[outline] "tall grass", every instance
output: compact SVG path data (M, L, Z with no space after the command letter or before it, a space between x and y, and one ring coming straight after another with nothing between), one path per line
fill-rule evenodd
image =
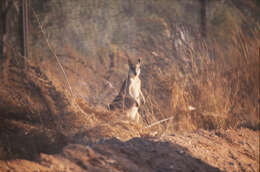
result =
M259 73L260 59L259 55L260 37L260 27L246 35L241 30L233 34L231 43L225 48L216 41L203 41L188 43L179 54L179 58L185 63L172 63L170 71L167 75L162 75L158 77L160 83L164 83L165 89L171 90L171 110L166 116L161 114L157 111L156 115L151 114L147 115L149 119L150 123L159 119L163 119L172 116L172 120L161 124L157 129L171 132L178 130L195 130L199 128L209 129L247 127L253 129L259 129L260 125L259 118ZM152 106L146 109L153 109Z

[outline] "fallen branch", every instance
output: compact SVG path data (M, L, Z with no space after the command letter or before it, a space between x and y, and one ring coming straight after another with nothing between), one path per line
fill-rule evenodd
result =
M169 118L164 119L153 123L145 127L145 129L149 128L162 123L169 120L173 119L173 117L169 117Z

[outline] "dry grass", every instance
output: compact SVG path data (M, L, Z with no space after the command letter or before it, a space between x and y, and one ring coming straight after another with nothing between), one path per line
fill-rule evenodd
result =
M146 133L157 135L174 132L180 130L195 130L199 128L210 129L225 128L245 126L257 130L259 126L258 109L259 64L258 52L259 44L259 29L253 33L254 37L249 37L244 35L240 32L233 36L233 45L230 45L230 49L223 53L222 47L213 41L209 45L202 41L199 43L191 43L179 52L179 57L183 63L170 63L171 66L167 73L161 72L157 67L152 65L146 66L145 72L149 71L152 77L144 78L143 84L145 88L143 91L146 96L146 105L141 108L141 112L143 121L139 124L133 124L126 119L123 114L109 112L102 109L98 111L97 107L90 108L86 101L81 98L72 100L67 89L61 88L62 82L57 79L61 75L44 77L42 73L38 73L31 67L27 67L24 72L32 81L35 85L42 93L42 98L34 98L26 93L22 93L29 105L20 105L31 112L30 114L39 114L40 123L44 123L47 115L54 121L53 125L59 129L63 133L70 131L71 135L87 130L91 133L101 133L96 135L97 138L108 137L115 137L119 135L124 139L134 136L146 135ZM54 97L57 95L49 93L50 89L55 89L63 95L69 106L65 113L70 115L64 115L64 111L61 110L62 106L57 107L56 101L61 101ZM83 59L75 52L71 52L70 55L77 59ZM4 70L9 71L8 67L11 59L7 58ZM50 112L46 112L45 115L41 115L46 107L42 107L42 104L46 104ZM153 123L164 119L168 119L148 128L145 128ZM18 100L12 103L14 105L22 102ZM162 104L159 100L171 103L169 104ZM195 110L190 111L189 106L195 107ZM39 104L35 103L38 99L41 100ZM69 74L68 80L72 79ZM216 55L211 55L213 51ZM83 109L86 113L81 113Z
M51 153L60 150L67 142L68 138L78 132L84 125L83 116L78 106L75 105L66 91L60 90L56 83L52 81L31 61L22 57L16 57L11 51L5 59L1 59L0 74L0 107L1 111L0 140L1 149L0 156L3 159L21 158L30 159L35 158L34 156L41 152Z
M158 45L158 51L152 53L157 58L144 67L142 79L143 85L143 91L146 97L146 105L141 107L142 121L139 125L127 120L124 114L111 112L95 107L90 107L85 99L79 98L84 91L89 95L88 99L91 103L91 94L97 100L92 104L104 102L105 95L111 95L111 91L101 95L106 87L100 86L113 77L117 80L124 75L125 68L122 64L127 61L127 57L136 58L136 54L132 54L119 46L112 45L106 49L100 48L99 53L92 58L107 56L103 64L96 65L96 69L93 67L97 61L91 60L86 63L85 59L73 49L67 48L66 53L71 57L66 59L69 66L71 61L75 68L61 64L55 51L51 51L57 60L46 60L44 67L37 66L31 60L12 58L11 54L1 63L0 108L2 112L1 117L5 120L8 127L0 135L6 142L0 142L0 158L9 157L16 149L14 144L14 150L8 150L9 134L4 133L12 126L16 127L21 124L15 131L26 130L27 126L35 127L36 131L31 138L32 142L39 137L43 139L47 137L54 146L58 141L60 135L65 136L70 140L80 140L84 142L95 142L101 139L115 137L123 140L146 135L162 135L181 130L216 129L236 128L241 126L259 130L259 72L260 60L259 56L260 36L260 27L248 34L244 34L240 31L233 35L232 43L226 50L216 41L191 41L179 49L177 61L169 61L167 70L163 71L158 66L165 67L166 55L171 55L168 49L169 45ZM79 80L84 81L84 85L78 86ZM146 56L147 51L143 49L142 56ZM74 92L74 99L69 95ZM87 75L76 77L76 75L83 74ZM111 65L107 59L111 57ZM47 47L51 47L49 40ZM21 135L21 139L28 136ZM162 36L160 42L164 41ZM190 107L196 108L192 111ZM105 67L99 70L100 66ZM77 86L78 90L73 90ZM119 70L116 74L115 70Z
M159 88L148 88L148 105L145 109L149 124L162 119L173 117L173 119L156 126L159 131L170 133L180 130L195 130L199 128L209 129L247 127L253 129L259 129L260 124L259 119L259 72L260 60L259 56L260 36L260 27L248 34L244 34L240 31L233 35L232 44L225 50L215 41L204 42L204 41L199 42L193 43L189 43L180 53L180 58L185 63L173 63L169 73L165 74L154 74L156 80L160 83L154 87L163 85L164 90L161 94L171 91L171 109L166 113L159 113L165 109L164 106L153 100L159 99L153 91ZM190 110L191 106L196 109Z

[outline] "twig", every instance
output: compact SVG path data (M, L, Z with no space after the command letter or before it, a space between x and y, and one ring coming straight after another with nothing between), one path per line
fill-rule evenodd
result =
M145 127L145 129L149 128L162 123L163 122L173 119L173 117L169 117L169 118L164 119L153 123Z
M52 48L50 43L47 37L46 38L46 33L43 29L43 26L40 21L38 16L37 15L34 10L32 10L35 17L36 18L39 25L39 27L42 33L43 34L48 47L55 58L64 75L64 77L65 79L71 95L74 99L74 95L70 84L66 73L56 54L53 48Z
M39 25L39 27L44 37L48 47L55 58L64 75L64 77L66 81L66 83L69 89L71 95L73 99L75 104L81 112L82 113L86 115L87 115L85 111L80 107L75 98L75 95L73 93L72 88L69 81L66 73L61 63L60 62L58 57L56 53L52 48L50 43L46 35L46 33L43 28L43 26L40 21L39 18L34 10L32 10L35 17L36 18Z

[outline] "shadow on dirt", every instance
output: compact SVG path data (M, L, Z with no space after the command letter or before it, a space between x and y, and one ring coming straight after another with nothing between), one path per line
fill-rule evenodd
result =
M40 127L35 127L20 121L9 120L0 118L1 122L0 131L0 149L1 147L0 155L0 159L7 160L17 159L36 160L39 158L39 153L45 153L52 154L60 152L65 145L67 144L67 140L65 136L58 132L51 131Z
M106 171L103 169L115 169L119 171L150 171L148 172L157 171L164 171L162 172L173 171L221 171L217 168L213 167L198 159L194 157L190 154L188 150L176 144L168 142L157 141L155 138L134 138L128 141L123 142L115 138L110 139L101 141L98 143L88 146L80 144L70 144L64 148L61 154L63 158L67 159L76 165L85 170L96 171Z
M28 135L23 129L9 127L9 131L5 131L6 135L3 135L2 128L1 129L1 145L5 144L8 145L7 150L12 152L13 157L6 157L6 160L24 159L38 163L45 168L51 167L56 170L60 170L60 166L68 168L72 167L76 169L91 171L105 171L108 169L122 171L165 171L163 172L172 171L221 171L217 168L213 167L202 161L192 156L188 150L176 144L169 142L163 142L158 140L158 138L134 138L124 142L114 138L106 139L101 139L95 143L86 141L79 140L75 137L68 140L66 137L58 134L50 136L52 133L36 131L32 130ZM7 120L4 125L10 125Z

